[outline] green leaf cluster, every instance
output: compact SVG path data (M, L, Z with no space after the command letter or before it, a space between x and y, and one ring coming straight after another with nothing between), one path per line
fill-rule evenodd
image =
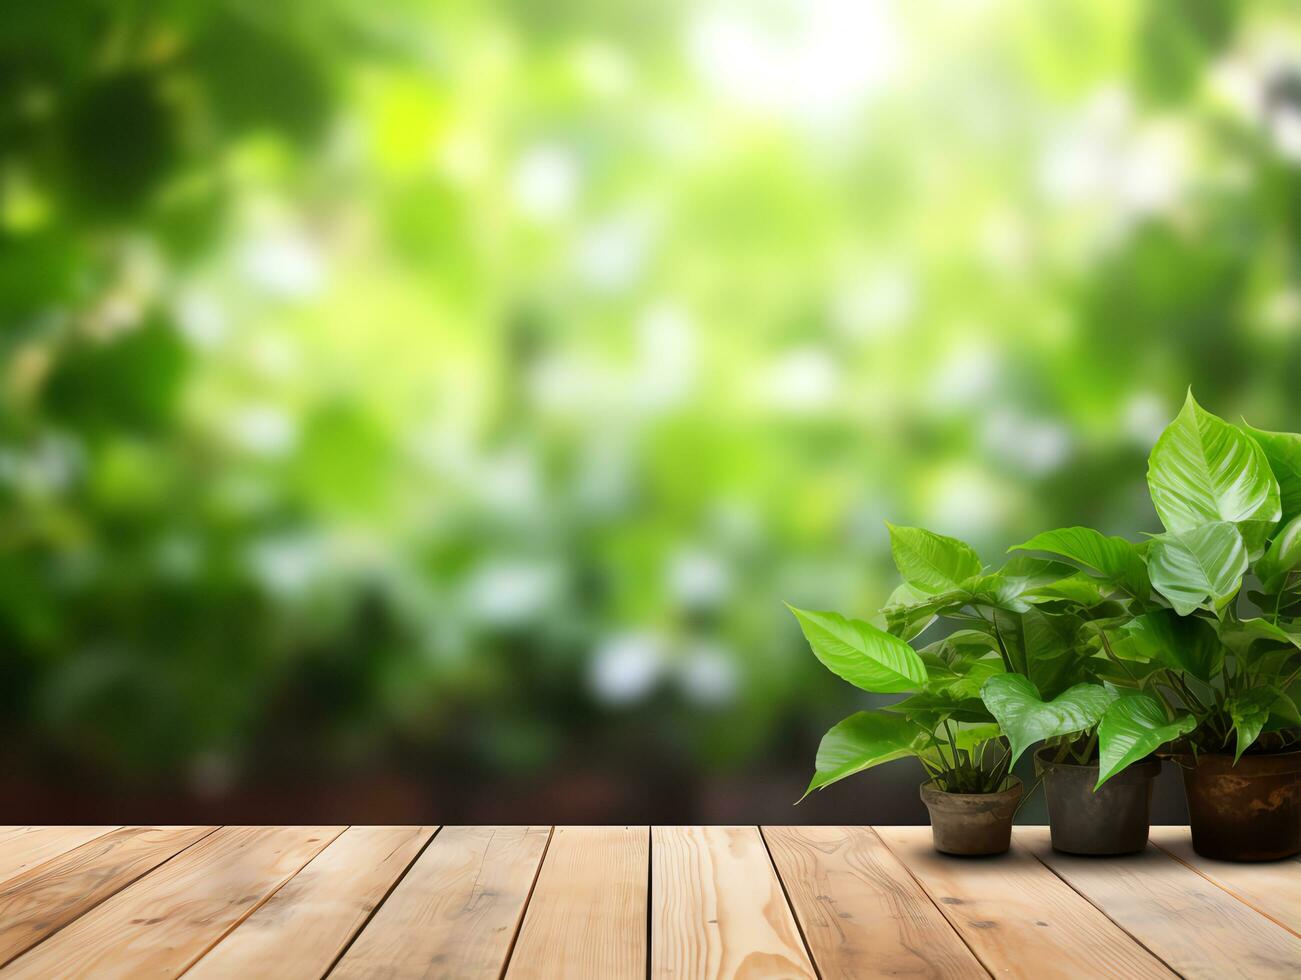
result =
M917 758L940 787L953 792L992 792L1003 786L1016 757L997 716L981 693L991 682L1023 667L1050 693L1059 694L1083 677L1070 653L1088 617L1109 609L1107 592L1069 563L1017 554L998 570L987 568L966 542L921 528L889 525L892 555L903 581L881 612L885 628L834 613L792 609L816 657L834 673L863 690L878 694L908 694L885 708L857 713L831 729L822 742L810 791L876 765L907 756ZM918 638L941 618L951 629L925 645Z
M1296 687L1301 671L1301 436L1233 425L1204 410L1190 394L1151 451L1147 475L1151 499L1165 530L1137 543L1078 526L1044 532L1011 549L1012 557L999 569L986 568L968 543L924 529L889 525L892 555L902 581L881 612L884 628L833 613L793 610L816 656L828 669L866 691L909 696L883 709L858 713L831 729L823 741L810 791L889 760L915 756L944 790L994 792L1023 752L1043 741L1062 758L1099 765L1099 785L1145 756L1174 747L1195 752L1267 751L1295 746L1301 726ZM924 646L918 641L940 621L948 633Z
M1018 749L1026 739L1071 736L1099 757L1101 783L1131 763L1174 742L1194 752L1261 751L1295 744L1298 713L1294 688L1301 666L1301 491L1301 436L1234 425L1204 410L1189 393L1181 411L1160 436L1150 453L1147 476L1151 499L1165 530L1139 545L1080 527L1042 533L1019 547L1073 561L1123 597L1121 614L1091 622L1107 660L1091 660L1095 676L1111 693L1110 703L1096 719L1065 710L1074 705L1040 700L1031 686L1003 678L988 683L984 694Z

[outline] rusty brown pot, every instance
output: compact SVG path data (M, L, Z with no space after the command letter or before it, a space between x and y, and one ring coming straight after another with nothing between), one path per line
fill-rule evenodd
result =
M948 854L970 856L1003 854L1009 849L1013 819L1023 791L1023 784L1015 777L1011 777L1007 788L996 793L984 794L945 793L932 782L923 783L919 793L930 814L934 845L937 851Z
M1179 754L1171 757L1181 766L1189 809L1193 849L1202 856L1233 861L1264 861L1280 859L1301 853L1301 751L1243 756L1235 766L1231 754Z
M1154 758L1140 760L1116 774L1099 789L1094 790L1099 774L1099 764L1081 765L1053 760L1054 749L1040 749L1035 755L1044 772L1044 785L1049 814L1051 843L1054 850L1082 855L1117 855L1141 852L1147 845L1154 778L1160 773L1161 761Z

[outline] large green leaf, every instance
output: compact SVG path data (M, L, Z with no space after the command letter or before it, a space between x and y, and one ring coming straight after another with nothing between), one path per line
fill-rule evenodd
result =
M1263 731L1276 731L1281 729L1301 727L1301 713L1294 698L1287 694L1280 692L1278 697L1270 707L1270 716L1264 727Z
M1046 560L1017 554L996 572L975 576L963 582L963 589L969 593L971 604L1017 612L1028 611L1034 603L1030 597L1038 590L1050 587L1077 574L1074 566L1061 562Z
M879 712L859 712L841 721L825 734L817 751L814 775L804 795L871 767L900 758L917 754L927 740L927 735L919 726L902 715Z
M1261 447L1243 431L1199 407L1190 390L1183 408L1158 439L1149 456L1148 481L1152 501L1165 528L1172 532L1190 532L1212 522L1249 523L1248 537L1263 540L1265 529L1280 518L1279 486Z
M1232 721L1236 740L1235 765L1245 750L1251 746L1260 734L1269 718L1271 710L1282 693L1279 689L1270 687L1249 689L1226 699L1225 708Z
M1005 672L1001 659L995 658L957 664L949 668L947 672L936 678L932 671L932 678L928 687L933 687L938 691L944 691L955 697L978 698L985 681L991 677Z
M1129 660L1123 654L1120 658L1123 663L1117 663L1105 658L1092 658L1089 665L1089 672L1093 680L1110 684L1116 687L1128 689L1147 687L1152 677L1164 669L1164 665L1154 662L1137 662Z
M1254 642L1261 640L1285 644L1301 649L1301 634L1290 633L1274 623L1259 617L1227 622L1217 622L1215 628L1222 644L1237 653L1242 654L1246 653Z
M990 713L979 696L967 696L947 690L928 690L909 696L894 704L886 706L884 710L904 715L932 732L947 719L958 722L979 723L991 722Z
M925 667L919 656L906 642L866 622L847 618L835 612L817 612L788 607L794 613L816 657L837 676L865 690L878 693L895 693L918 690L926 681L927 675Z
M1280 520L1286 522L1301 514L1301 435L1287 432L1273 432L1257 429L1244 423L1242 427L1263 452L1280 489Z
M1134 618L1122 627L1130 642L1132 651L1139 656L1183 672L1207 682L1218 673L1223 662L1223 648L1215 630L1208 622L1195 616L1181 617L1172 610L1160 609Z
M1170 720L1162 706L1155 698L1145 694L1127 694L1114 701L1104 714L1099 724L1100 771L1095 790L1111 777L1133 763L1149 755L1168 742L1192 730L1197 725L1192 715L1183 715Z
M1023 593L1021 598L1029 604L1066 603L1086 609L1094 609L1108 602L1112 589L1103 581L1083 572L1078 573L1049 584L1031 589Z
M968 545L957 539L916 527L903 527L888 524L892 553L897 569L907 584L922 592L936 594L956 589L966 580L981 573L982 567L978 554Z
M1238 591L1248 566L1247 548L1237 527L1233 523L1217 522L1183 531L1171 531L1153 538L1147 554L1148 569L1153 587L1183 616L1203 606L1218 612Z
M993 610L992 629L1007 650L1013 669L1028 676L1042 696L1052 698L1076 683L1090 679L1082 657L1076 655L1080 649L1083 620L1078 616L1066 614L1049 614L1037 607L1031 607L1027 612L1019 614Z
M1041 699L1038 690L1028 678L1019 674L1002 674L989 678L982 689L982 700L999 723L1012 746L1012 765L1029 746L1046 738L1085 731L1097 723L1115 696L1099 684L1077 684L1046 703Z
M929 655L936 661L956 668L959 662L972 662L984 659L992 653L996 653L996 643L986 630L975 629L960 629L940 638L922 648L923 659L930 663L925 655Z
M1290 574L1301 568L1301 515L1293 518L1277 532L1264 555L1257 560L1254 569L1266 593L1277 594L1285 588Z
M1134 545L1123 538L1106 536L1091 528L1076 526L1044 532L1017 546L1011 550L1042 551L1066 558L1095 571L1117 586L1137 598L1146 599L1150 591L1146 568Z

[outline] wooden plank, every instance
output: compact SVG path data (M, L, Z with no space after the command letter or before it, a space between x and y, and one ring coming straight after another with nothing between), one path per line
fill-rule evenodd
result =
M94 839L119 828L115 826L24 826L7 828L6 833L0 837L0 883L5 881L42 863Z
M1061 854L1051 850L1047 828L1020 828L1016 835L1038 858L1109 917L1185 978L1293 978L1301 976L1301 939L1243 903L1152 845L1140 854L1105 861Z
M112 831L30 869L0 886L0 965L5 964L212 831L215 827L134 827Z
M341 835L187 972L187 978L219 978L266 975L282 980L312 980L323 977L433 834L435 827L351 827Z
M654 827L652 842L652 977L716 978L751 977L815 978L815 973L757 826L735 827Z
M987 978L986 971L916 881L870 829L863 827L764 827L762 831L822 980L878 975L947 978Z
M330 974L332 980L347 978L500 978L550 835L550 827L444 827L422 853Z
M173 977L181 973L343 831L343 827L227 827L218 830L70 924L7 966L5 977L85 977L108 978Z
M1240 863L1220 861L1200 856L1193 851L1189 829L1185 826L1153 826L1150 832L1150 840L1157 846L1242 901L1286 928L1295 935L1301 936L1301 857L1289 860L1255 863Z
M1103 976L1134 978L1173 976L1164 965L1020 846L997 858L957 858L938 854L933 848L930 827L878 827L875 831L920 883L981 962L995 976L1040 980Z
M556 827L506 973L508 980L579 980L586 977L595 980L645 980L649 830L644 827Z

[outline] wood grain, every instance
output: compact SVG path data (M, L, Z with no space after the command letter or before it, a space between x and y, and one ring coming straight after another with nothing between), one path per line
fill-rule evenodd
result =
M550 827L445 827L433 839L350 947L330 976L336 978L500 978L550 834Z
M434 827L350 827L187 972L187 978L224 978L246 976L273 976L280 980L312 980L323 977L435 831Z
M1118 862L1060 854L1051 850L1047 828L1020 828L1016 838L1077 891L1185 978L1293 978L1301 976L1301 938L1240 902L1191 869L1154 847Z
M983 860L936 855L928 828L800 827L514 827L264 827L0 827L0 922L0 977L269 977L273 980L437 977L476 980L671 978L837 978L886 976L1070 978L1080 977L1301 978L1301 861L1241 866L1206 860L1192 853L1186 828L1153 828L1153 845L1140 855L1111 859L1076 858L1052 852L1046 828L1018 828L1011 853Z
M32 868L0 885L0 965L3 965L212 831L215 827L137 827L114 830Z
M340 827L291 827L247 828L230 827L217 830L134 884L122 890L10 964L5 971L5 977L84 977L109 978L174 977L186 969L344 830Z
M87 842L119 828L115 826L24 826L20 827L8 827L0 836L0 883Z
M1174 826L1153 826L1150 833L1150 840L1164 851L1193 869L1243 902L1282 925L1295 935L1301 936L1301 858L1278 861L1255 863L1240 863L1220 861L1200 856L1193 852L1189 828Z
M1016 846L1006 855L987 858L955 858L934 852L930 827L880 827L875 831L920 883L979 959L994 976L1039 980L1105 976L1127 978L1172 977L1170 970L1021 847Z
M506 973L508 980L582 980L628 980L646 977L649 827L556 827Z
M746 827L654 827L652 841L652 937L651 976L666 978L726 978L759 977L812 978L816 976L758 828Z
M947 978L986 978L988 974L920 886L873 832L865 827L764 827L763 833L822 980L878 975Z

